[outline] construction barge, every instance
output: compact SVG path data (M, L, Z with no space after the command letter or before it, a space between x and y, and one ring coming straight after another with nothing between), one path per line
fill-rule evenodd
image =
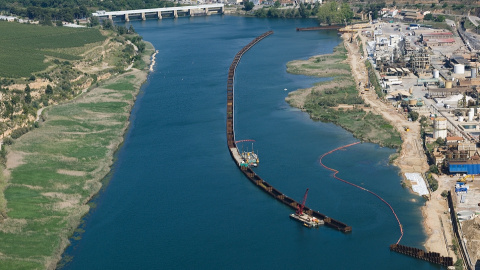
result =
M244 162L235 142L234 125L234 80L236 68L242 56L246 52L256 44L273 33L273 31L269 31L257 37L244 47L236 54L232 63L229 69L227 83L227 117L226 124L227 144L231 155L238 167L252 183L258 186L262 190L279 201L292 208L297 211L302 204L287 196L273 187L259 176L248 166L241 166ZM351 232L352 228L344 223L331 218L319 212L304 206L302 212L307 215L324 222L328 226L343 232Z

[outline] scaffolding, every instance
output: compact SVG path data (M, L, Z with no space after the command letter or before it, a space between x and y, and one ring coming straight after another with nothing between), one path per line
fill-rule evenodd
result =
M411 58L411 67L414 71L423 70L429 69L430 65L430 57L426 50L420 50L422 51L414 52Z

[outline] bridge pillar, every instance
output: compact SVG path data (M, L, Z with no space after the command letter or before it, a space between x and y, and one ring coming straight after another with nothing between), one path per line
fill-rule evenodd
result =
M174 10L173 13L174 18L178 18L177 10Z
M127 12L125 15L125 21L128 22L129 22L129 16Z
M189 14L192 18L194 16L194 12L193 9L189 9Z
M144 20L145 22L146 18L145 12L144 12L142 13L141 14L142 20Z
M208 12L208 7L206 7L205 10L205 14L208 15L209 15Z
M221 8L221 9L220 13L223 14L224 14L225 10L223 5Z
M113 20L113 15L108 15L108 19L111 20Z
M162 17L161 11L158 11L157 16L158 16L158 20L159 18L161 21Z

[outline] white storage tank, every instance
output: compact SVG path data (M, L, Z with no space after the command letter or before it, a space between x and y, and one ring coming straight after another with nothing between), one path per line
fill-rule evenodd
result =
M470 108L469 112L468 113L468 121L471 122L473 121L475 113L474 115L474 108Z
M465 66L462 64L455 64L454 67L454 73L457 74L464 74L465 72Z
M446 129L444 130L434 130L433 138L436 139L441 138L445 139L447 136L447 131Z
M441 117L434 119L434 135L433 133L434 139L441 138L446 138L447 136L447 119L442 117Z
M471 79L476 78L477 72L477 70L474 66L471 70L471 78L473 78Z
M436 69L434 69L433 72L433 78L439 78L439 71Z
M464 121L464 117L462 116L458 116L458 120L459 122L463 122Z
M434 120L434 128L437 129L447 129L447 122L446 118L440 117L439 117Z

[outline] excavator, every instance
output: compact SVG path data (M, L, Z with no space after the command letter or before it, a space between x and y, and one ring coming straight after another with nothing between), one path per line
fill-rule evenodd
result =
M471 181L469 182L473 182L474 178L474 175L466 175L462 177L456 182L466 183L468 178L471 178Z

